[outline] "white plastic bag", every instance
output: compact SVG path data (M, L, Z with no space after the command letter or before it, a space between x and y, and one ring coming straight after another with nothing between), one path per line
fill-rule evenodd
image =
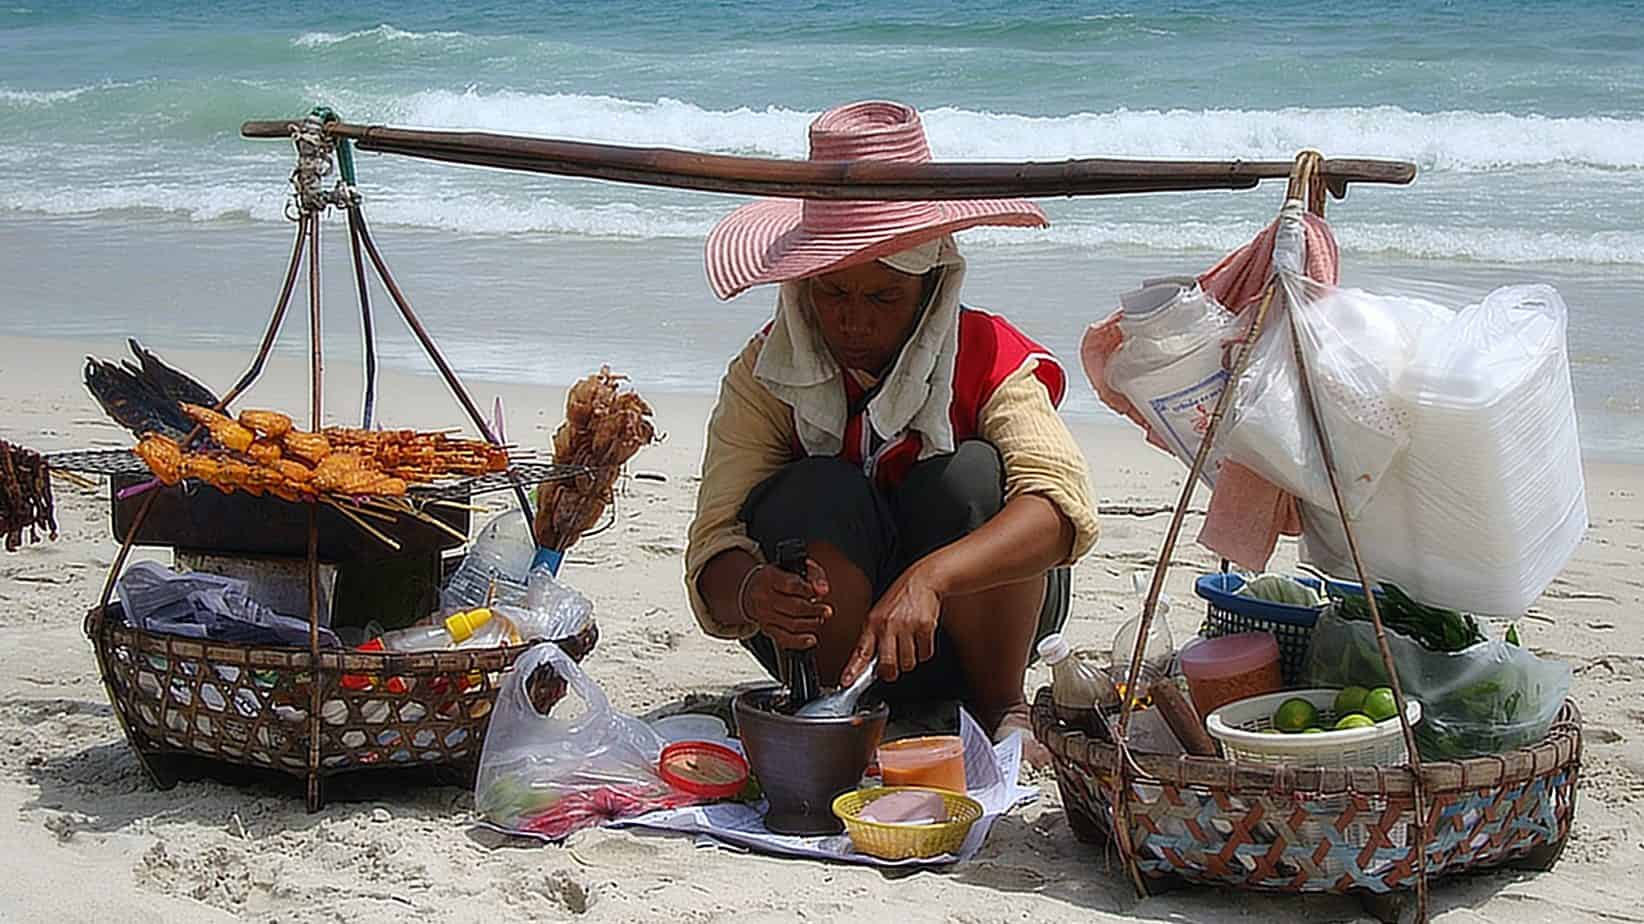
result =
M1309 415L1292 338L1292 326L1301 346L1314 402L1333 451L1337 477L1349 515L1356 515L1375 494L1381 480L1410 440L1409 410L1393 387L1418 344L1452 313L1436 303L1325 285L1286 271L1280 274L1280 293L1238 386L1232 415L1218 442L1225 457L1246 466L1293 496L1324 509L1335 509L1324 458Z
M1556 291L1545 284L1499 288L1422 339L1394 388L1410 411L1410 442L1371 501L1353 518L1359 546L1372 577L1396 584L1415 597L1437 606L1517 618L1551 584L1578 546L1589 522L1565 335L1567 309ZM1353 571L1341 523L1332 508L1309 499L1303 507L1302 559L1331 574L1349 577Z
M475 808L486 820L506 830L552 839L620 817L688 804L694 800L669 788L656 773L663 741L644 721L615 711L604 693L558 645L542 642L522 655L505 676L487 733L476 779ZM548 716L538 712L529 699L528 684L534 672L545 665L564 681L570 695Z

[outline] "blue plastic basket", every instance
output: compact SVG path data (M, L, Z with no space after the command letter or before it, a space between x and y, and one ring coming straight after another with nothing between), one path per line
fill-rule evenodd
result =
M1277 603L1238 595L1245 582L1241 576L1227 573L1212 573L1198 577L1195 587L1196 594L1207 601L1207 615L1199 633L1207 638L1252 631L1264 631L1273 634L1278 642L1282 678L1288 688L1303 683L1312 630L1322 609ZM1296 577L1300 583L1322 592L1320 581L1310 577Z

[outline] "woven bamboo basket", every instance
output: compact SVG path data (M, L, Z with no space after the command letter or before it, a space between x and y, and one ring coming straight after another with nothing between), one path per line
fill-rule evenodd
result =
M1135 754L1128 794L1120 805L1114 745L1091 738L1056 719L1048 687L1038 693L1032 715L1035 737L1050 750L1070 827L1082 841L1110 845L1134 860L1149 892L1182 882L1286 893L1318 892L1384 895L1414 889L1415 819L1413 777L1409 768L1315 768L1259 766L1212 758ZM1534 746L1487 758L1422 764L1426 786L1427 870L1430 877L1503 866L1543 870L1551 867L1566 841L1574 814L1581 754L1580 715L1573 703L1566 703L1545 740Z
M142 765L157 787L172 788L176 758L193 757L239 766L281 771L308 779L372 768L453 767L470 774L477 763L502 677L527 646L444 652L386 653L327 650L314 662L307 650L219 643L151 633L125 625L118 603L89 611L84 629L92 642L111 705ZM532 701L545 713L565 693L564 681L545 670L532 678ZM597 644L597 626L591 621L578 635L555 642L579 662ZM310 715L317 702L318 722Z

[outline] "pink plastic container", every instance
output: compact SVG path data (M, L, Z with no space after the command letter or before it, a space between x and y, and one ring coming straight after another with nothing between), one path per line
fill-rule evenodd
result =
M1282 690L1278 641L1270 632L1248 632L1201 640L1186 647L1179 655L1179 663L1188 683L1195 709L1201 718L1229 703Z

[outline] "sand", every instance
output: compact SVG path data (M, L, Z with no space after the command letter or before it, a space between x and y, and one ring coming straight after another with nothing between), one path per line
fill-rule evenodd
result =
M58 484L59 540L0 557L0 859L7 873L0 895L0 921L323 921L413 919L429 921L833 921L877 915L902 921L1281 920L1344 921L1364 918L1356 900L1271 898L1197 888L1143 901L1133 895L1116 862L1071 837L1052 778L1040 776L1043 798L1001 820L977 861L948 871L901 874L766 858L695 846L684 838L593 830L551 848L502 843L474 826L469 792L459 788L390 786L368 780L331 789L335 800L321 814L306 815L298 787L186 783L163 793L146 781L116 726L80 627L115 551L103 491ZM1584 773L1574 832L1559 867L1547 874L1504 873L1443 882L1432 893L1436 918L1444 921L1644 920L1644 887L1634 873L1644 859L1644 623L1639 615L1644 598L1644 478L1635 466L1593 464L1587 471L1593 525L1579 553L1523 626L1529 647L1575 665L1574 697L1586 716ZM681 559L709 400L652 394L667 441L639 455L633 467L665 478L629 482L613 529L576 548L564 575L596 601L603 640L585 665L621 708L640 714L695 692L717 692L758 677L757 666L736 647L701 636L687 610L681 583ZM0 337L0 436L42 450L127 444L78 383L84 352L118 355L124 346L114 337L95 344ZM1077 568L1070 635L1075 645L1104 649L1131 604L1127 575L1154 562L1167 515L1106 515L1101 543ZM1170 504L1181 484L1180 468L1120 425L1077 427L1102 504L1142 508ZM381 383L385 422L437 427L461 421L434 378L392 374ZM515 441L543 446L562 405L557 390L473 383L482 405L502 396ZM1191 577L1215 562L1190 542L1179 550L1169 589L1178 602L1171 625L1178 640L1191 635L1202 611L1191 594ZM305 369L278 361L254 394L257 405L304 408ZM219 389L236 376L245 357L169 350L165 355ZM359 370L335 363L328 370L332 415L355 415Z

